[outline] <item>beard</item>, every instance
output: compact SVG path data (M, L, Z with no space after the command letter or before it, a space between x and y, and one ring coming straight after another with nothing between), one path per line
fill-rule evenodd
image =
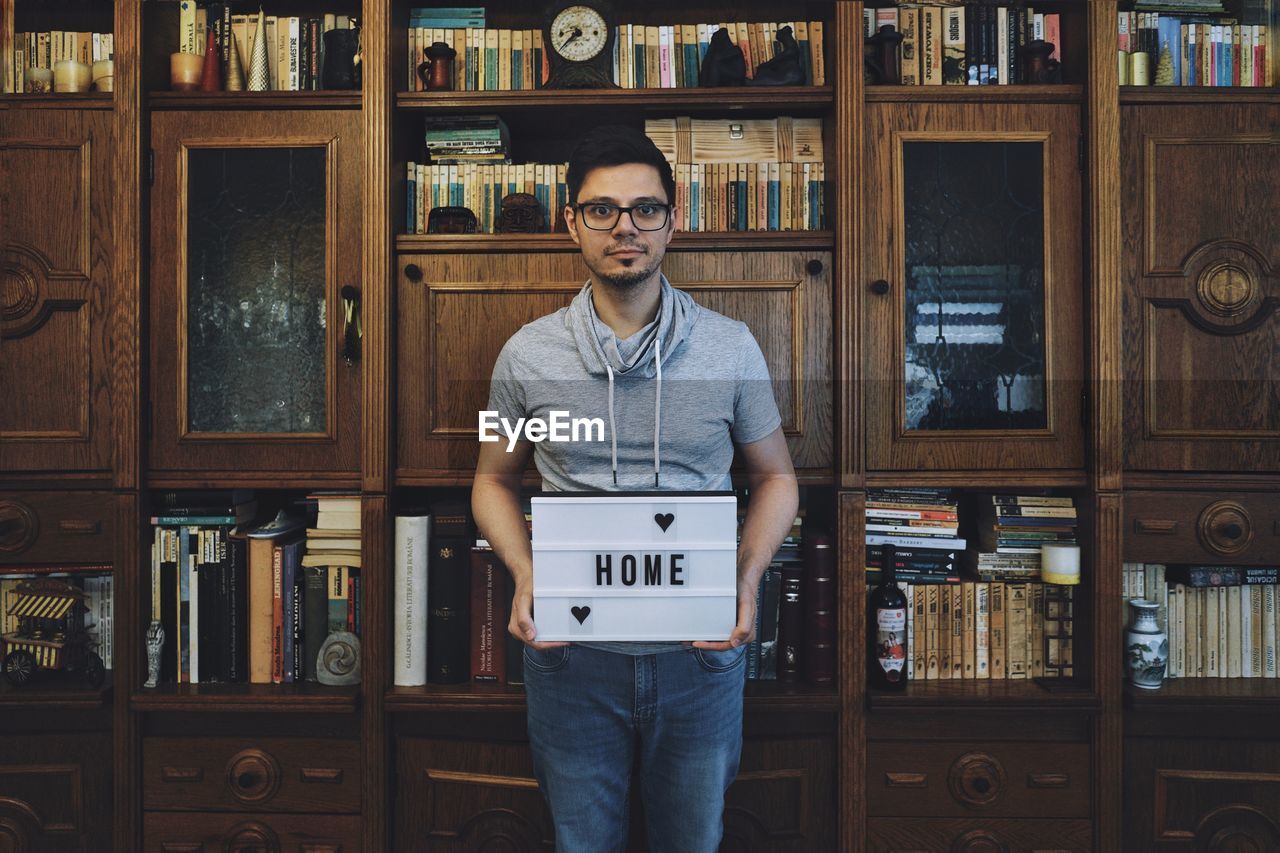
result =
M634 258L622 259L618 262L624 269L607 271L601 269L591 268L592 272L597 281L620 290L629 290L650 279L660 267L662 259L661 252L656 258L650 250ZM603 267L611 259L607 252L599 266ZM612 247L616 250L623 247Z

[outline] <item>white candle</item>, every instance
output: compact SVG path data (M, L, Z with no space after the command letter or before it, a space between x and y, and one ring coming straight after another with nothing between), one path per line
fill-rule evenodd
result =
M1042 544L1041 549L1041 577L1044 582L1062 585L1075 585L1080 583L1081 575L1081 549L1079 545L1071 544Z
M72 92L87 92L90 84L90 68L87 64L72 60L61 60L54 63L54 91L59 93Z

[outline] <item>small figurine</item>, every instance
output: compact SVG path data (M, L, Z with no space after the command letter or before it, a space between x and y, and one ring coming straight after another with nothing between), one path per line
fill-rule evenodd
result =
M17 586L15 600L6 615L18 619L18 629L2 635L3 673L9 683L19 687L28 683L39 670L79 672L92 687L99 687L106 676L102 660L91 648L93 641L84 629L85 593L68 582L42 578Z
M361 647L359 639L355 634L344 631L334 631L327 636L318 653L316 670L319 683L329 685L339 686L359 684L361 680Z
M498 233L508 234L515 233L538 233L545 230L545 223L542 209L536 197L527 193L513 193L503 197L496 229Z

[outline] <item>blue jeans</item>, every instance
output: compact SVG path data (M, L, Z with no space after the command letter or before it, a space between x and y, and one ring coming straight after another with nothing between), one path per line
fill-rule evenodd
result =
M745 677L745 646L724 652L688 648L666 653L632 656L571 645L542 650L525 647L524 655L529 735L535 773L552 813L558 853L620 853L627 847L628 799L633 763L642 795L650 848L655 853L715 853L723 835L724 793L737 773L742 743L742 714Z

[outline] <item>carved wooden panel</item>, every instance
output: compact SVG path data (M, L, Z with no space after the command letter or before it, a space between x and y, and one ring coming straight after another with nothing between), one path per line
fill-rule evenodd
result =
M354 740L294 738L288 739L257 738L250 740L230 738L146 738L143 743L143 807L154 810L217 809L231 811L316 812L359 812L361 804L360 744Z
M1280 112L1275 105L1198 105L1125 107L1123 116L1122 167L1125 242L1125 405L1126 467L1139 470L1280 471L1280 248L1271 225L1280 215L1280 156L1274 135Z
M143 849L147 853L360 853L363 849L361 837L361 819L357 816L256 814L176 813L146 813L143 817Z
M111 494L103 492L0 492L0 563L91 563L110 564L114 558L114 511Z
M867 773L867 798L869 814L881 816L931 815L935 816L1090 817L1091 789L1089 745L1083 744L974 743L879 741L868 744Z
M523 325L568 304L587 278L587 271L576 254L401 256L398 287L397 475L403 483L469 475L474 471L478 411L485 408L493 363L507 338ZM747 323L765 354L796 469L818 475L830 474L832 435L830 352L831 342L831 259L829 253L757 253L669 252L663 268L669 279L707 307Z
M279 114L158 112L151 123L156 175L151 191L150 331L151 475L171 476L186 471L256 472L285 478L303 473L355 474L359 467L361 361L344 359L344 286L360 287L361 125L358 111L333 110L320 112L292 111L282 132ZM254 188L227 177L214 181L210 161L224 155L223 174L247 173L249 162L273 175L260 158L279 153L300 175L254 195ZM238 223L232 214L241 207L251 208L254 222L278 232L274 241ZM306 233L299 260L290 255L285 243ZM297 356L305 342L310 348L303 364L290 363L287 353ZM286 229L291 221L299 232L290 238ZM196 259L196 243L208 250ZM279 213L263 199L279 203Z
M1273 492L1125 492L1124 560L1136 562L1274 565L1280 549L1280 494Z
M1273 741L1246 740L1129 738L1125 745L1126 849L1181 851L1268 851L1280 849L1280 745Z
M1073 105L868 103L863 197L866 251L855 287L866 288L863 350L867 470L1060 469L1084 466L1082 419L1084 281L1081 246L1080 111ZM924 194L937 200L928 215L916 210L922 193L908 189L910 155L916 145L936 145L941 153L935 167L918 166L915 171L958 179L928 187ZM980 172L947 148L968 149L978 145L1006 148L983 161L991 167ZM1033 148L1039 165L1010 178L1014 149ZM936 293L909 313L910 295L934 278ZM919 412L921 387L937 386L923 418ZM984 416L967 419L947 413L976 410ZM1029 235L1036 238L1031 246L1012 253Z
M871 818L868 822L867 850L871 853L1082 853L1093 849L1093 825L1085 820L1019 819L975 819L909 818Z
M110 466L109 326L113 243L110 213L113 196L111 113L102 111L17 110L0 112L0 385L5 403L0 406L0 472L106 472Z
M488 849L528 852L554 850L554 828L533 772L527 748L523 743L478 743L400 738L396 753L395 851L468 851ZM739 773L726 796L725 833L721 851L739 853L762 851L818 853L835 849L835 766L831 742L813 739L777 740L748 739L744 744ZM631 831L628 850L645 850L643 809L633 785Z
M0 850L27 853L62 853L111 850L111 798L110 733L41 735L11 733L4 733L5 745L0 757Z

